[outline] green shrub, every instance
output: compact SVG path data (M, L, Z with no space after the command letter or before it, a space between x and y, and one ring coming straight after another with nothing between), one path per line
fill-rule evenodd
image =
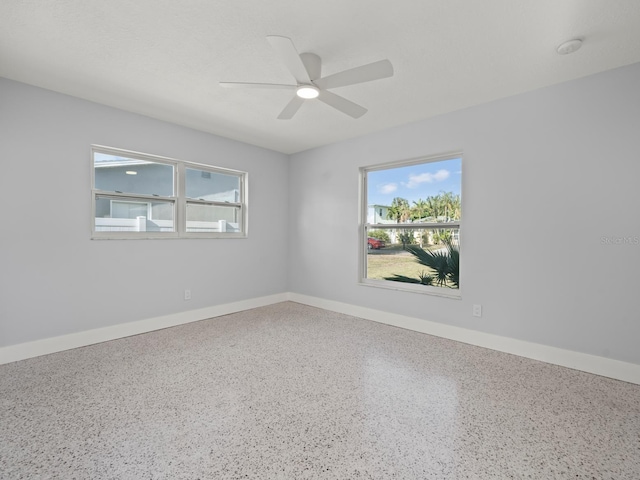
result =
M416 243L416 241L412 230L404 230L399 233L399 238L402 243L404 249L407 245L411 245Z
M434 231L433 238L435 243L438 244L444 244L451 243L452 241L452 237L451 230L443 229L439 229L436 231Z
M388 234L385 230L377 229L379 230L371 230L368 232L368 236L376 239L381 240L388 244L390 244L391 243L390 238Z

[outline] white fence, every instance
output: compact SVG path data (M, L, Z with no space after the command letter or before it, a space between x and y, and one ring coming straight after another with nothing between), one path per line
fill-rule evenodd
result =
M170 232L174 231L174 222L170 220L149 220L143 216L139 216L134 219L120 218L95 218L95 232ZM240 231L239 224L227 222L225 219L213 222L199 221L187 221L187 232L203 232L207 233L216 232L224 232L231 233Z

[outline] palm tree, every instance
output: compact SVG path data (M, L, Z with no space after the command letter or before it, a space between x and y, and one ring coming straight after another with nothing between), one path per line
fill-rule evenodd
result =
M396 223L403 223L407 221L411 216L411 209L407 200L403 198L399 197L395 197L393 200L391 205L388 210L387 215L387 219L392 219L396 221Z
M452 220L460 220L461 216L461 197L459 194L454 196L452 206Z
M460 218L461 202L460 195L455 195L451 192L446 192L442 191L437 197L439 197L441 210L440 215L445 217L446 221L451 220L459 220Z
M419 220L425 217L426 215L428 205L426 201L421 199L417 199L419 200L413 202L414 206L411 210L411 220Z
M440 206L441 202L439 196L429 196L426 200L426 205L427 217L432 217L435 221L440 214Z
M459 265L460 255L459 248L450 240L445 240L444 243L446 247L446 251L438 250L433 252L423 249L416 245L406 245L405 250L412 254L420 264L430 268L434 272L433 276L422 273L419 278L415 278L398 275L391 277L385 277L386 280L427 285L435 284L441 287L459 288Z

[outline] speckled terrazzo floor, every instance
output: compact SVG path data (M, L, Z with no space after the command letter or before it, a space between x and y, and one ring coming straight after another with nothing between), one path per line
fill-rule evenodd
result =
M633 385L293 303L283 303L192 324L0 366L0 478L5 479L541 479L640 479L640 386Z

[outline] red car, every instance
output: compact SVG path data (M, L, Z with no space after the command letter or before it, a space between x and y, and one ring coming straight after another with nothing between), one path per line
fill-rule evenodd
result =
M385 247L385 242L376 238L368 237L368 249L379 249Z

